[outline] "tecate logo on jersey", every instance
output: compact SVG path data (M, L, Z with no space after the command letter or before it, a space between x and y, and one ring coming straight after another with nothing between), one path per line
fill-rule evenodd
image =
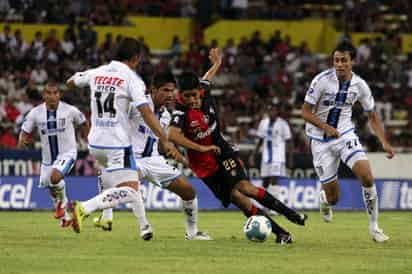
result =
M4 179L0 180L0 209L27 209L31 208L31 197L33 182L33 178L27 178L26 184L10 184L4 181Z

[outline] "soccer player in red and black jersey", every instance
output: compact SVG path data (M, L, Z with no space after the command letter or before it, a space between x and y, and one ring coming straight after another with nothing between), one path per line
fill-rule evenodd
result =
M221 202L224 207L228 207L231 202L242 210L247 217L254 215L264 215L271 221L272 231L276 236L276 242L283 244L292 244L292 237L288 231L281 227L261 210L254 206L249 198L254 199L265 207L280 213L295 224L304 225L307 218L306 214L300 214L288 207L268 193L265 189L257 187L250 183L244 169L243 164L234 148L223 137L220 133L217 112L214 101L210 93L210 81L221 66L221 58L219 49L211 49L209 57L213 65L200 81L195 73L187 72L183 73L179 78L180 97L181 103L176 106L169 129L169 139L176 144L183 146L188 150L189 165L199 178L203 180Z

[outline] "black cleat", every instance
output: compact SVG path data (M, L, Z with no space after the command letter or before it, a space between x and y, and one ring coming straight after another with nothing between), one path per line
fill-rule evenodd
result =
M288 219L292 222L299 225L304 226L306 222L307 218L308 220L308 215L304 214L296 213L298 214L295 214L289 218Z
M276 243L280 244L281 245L285 245L294 243L293 242L293 238L291 234L289 233L282 233L278 235L277 235L276 239Z

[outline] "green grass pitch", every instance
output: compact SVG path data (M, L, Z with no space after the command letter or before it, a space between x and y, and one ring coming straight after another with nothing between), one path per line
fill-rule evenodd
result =
M318 212L309 212L309 220L306 227L298 227L282 217L275 218L293 233L296 242L290 246L278 246L272 238L264 243L253 243L245 239L242 230L245 219L238 211L231 212L199 212L199 225L201 229L207 231L214 237L214 241L184 241L184 215L179 212L149 212L148 217L155 229L155 235L152 241L146 242L140 239L135 219L131 212L115 212L114 231L104 232L93 227L91 216L85 222L82 234L76 234L70 229L60 229L51 212L0 212L0 273L51 273L55 274L72 273L111 273L115 274L140 273L197 273L215 274L242 273L254 274L273 273L284 274L325 273L360 273L364 274L371 273L412 273L412 212L383 212L380 216L380 224L391 238L389 242L382 244L373 243L367 231L367 218L365 212L335 212L334 223L326 224L321 221Z

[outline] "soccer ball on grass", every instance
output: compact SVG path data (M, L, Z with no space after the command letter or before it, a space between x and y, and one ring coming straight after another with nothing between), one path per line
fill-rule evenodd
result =
M247 239L251 241L258 242L263 242L268 238L272 231L271 223L270 222L265 216L257 215L249 217L244 226L244 233Z

